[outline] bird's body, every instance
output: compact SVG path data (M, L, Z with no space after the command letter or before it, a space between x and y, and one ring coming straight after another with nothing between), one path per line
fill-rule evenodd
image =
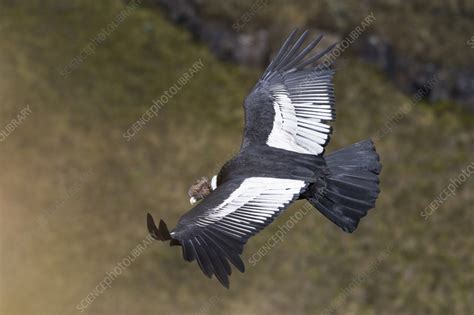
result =
M309 182L316 178L325 168L325 161L323 157L312 155L305 155L285 150L262 145L249 147L242 150L222 167L217 178L217 186L231 179L239 178L258 177L271 177L278 178L301 179Z
M311 57L307 56L319 41L319 37L300 50L307 32L297 39L293 32L244 102L245 114L245 126L240 152L223 166L217 176L216 185L211 193L208 181L199 181L190 188L191 200L203 200L181 217L176 227L170 233L162 220L158 228L148 214L148 227L151 234L158 240L171 240L171 244L182 246L184 259L188 261L196 260L204 273L210 277L214 274L222 284L228 287L231 270L229 262L243 272L244 266L239 256L248 239L270 224L281 212L297 199L306 199L330 220L347 232L354 232L360 220L375 204L379 191L379 175L381 167L378 156L370 139L360 142L325 156L324 150L333 129L326 123L335 119L332 78L334 71L328 68L310 68L318 59L326 54L332 47Z

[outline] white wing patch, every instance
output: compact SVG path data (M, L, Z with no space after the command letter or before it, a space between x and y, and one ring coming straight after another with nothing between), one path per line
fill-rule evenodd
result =
M237 189L223 202L218 206L210 210L206 216L198 218L196 224L202 227L212 224L228 232L237 236L242 236L248 234L253 234L257 228L252 226L251 222L261 223L265 223L267 219L271 218L292 201L300 192L302 188L306 186L305 182L301 180L285 179L261 177L246 178Z
M317 155L322 153L327 142L331 131L330 126L322 122L334 120L332 108L332 87L330 83L322 82L315 82L308 81L307 83L289 82L296 87L290 90L284 84L278 84L271 87L271 91L273 95L273 103L275 114L272 131L269 135L266 143L270 146L300 153L311 154Z

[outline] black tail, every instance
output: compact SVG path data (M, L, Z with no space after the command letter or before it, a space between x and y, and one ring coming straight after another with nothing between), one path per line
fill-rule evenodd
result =
M352 232L356 229L361 218L365 216L369 210L375 206L375 202L380 191L379 184L379 176L381 169L381 165L379 161L379 157L371 140L365 140L334 152L325 157L329 173L323 180L316 183L309 187L305 194L308 201L330 220L347 232Z

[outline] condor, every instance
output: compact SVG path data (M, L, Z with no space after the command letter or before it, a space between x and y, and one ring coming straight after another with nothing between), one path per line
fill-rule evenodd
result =
M181 246L184 259L190 262L196 260L203 273L210 278L214 275L224 286L228 287L231 264L244 273L244 265L240 257L248 239L266 227L296 199L306 199L326 217L346 232L354 232L360 220L374 206L379 193L379 175L382 168L372 140L365 140L326 155L324 151L332 130L328 122L335 120L333 78L334 70L318 61L331 51L334 45L318 53L310 54L323 37L321 35L302 48L307 35L307 31L298 37L296 29L288 38L245 100L245 126L240 152L224 165L210 184L206 177L199 180L188 191L191 203L200 202L181 217L175 228L170 233L162 219L157 228L151 215L147 216L148 230L155 239Z

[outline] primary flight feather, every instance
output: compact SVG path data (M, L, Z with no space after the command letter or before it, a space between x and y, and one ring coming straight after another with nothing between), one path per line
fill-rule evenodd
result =
M281 212L297 199L306 199L324 215L347 233L356 229L360 220L374 206L379 193L379 174L382 166L371 140L362 141L324 156L324 150L333 129L327 123L335 119L333 77L335 71L317 62L331 51L334 45L318 53L310 55L323 36L318 37L302 48L308 32L306 30L300 37L295 30L289 36L258 82L244 101L245 127L240 152L224 165L211 182L204 177L197 181L188 192L192 204L201 200L196 206L182 216L174 229L170 233L162 219L157 228L151 215L147 216L148 230L156 240L169 241L171 245L181 246L184 259L190 262L196 260L203 273L209 277L215 276L224 286L228 287L231 264L244 273L244 265L240 256L248 239L270 224Z

